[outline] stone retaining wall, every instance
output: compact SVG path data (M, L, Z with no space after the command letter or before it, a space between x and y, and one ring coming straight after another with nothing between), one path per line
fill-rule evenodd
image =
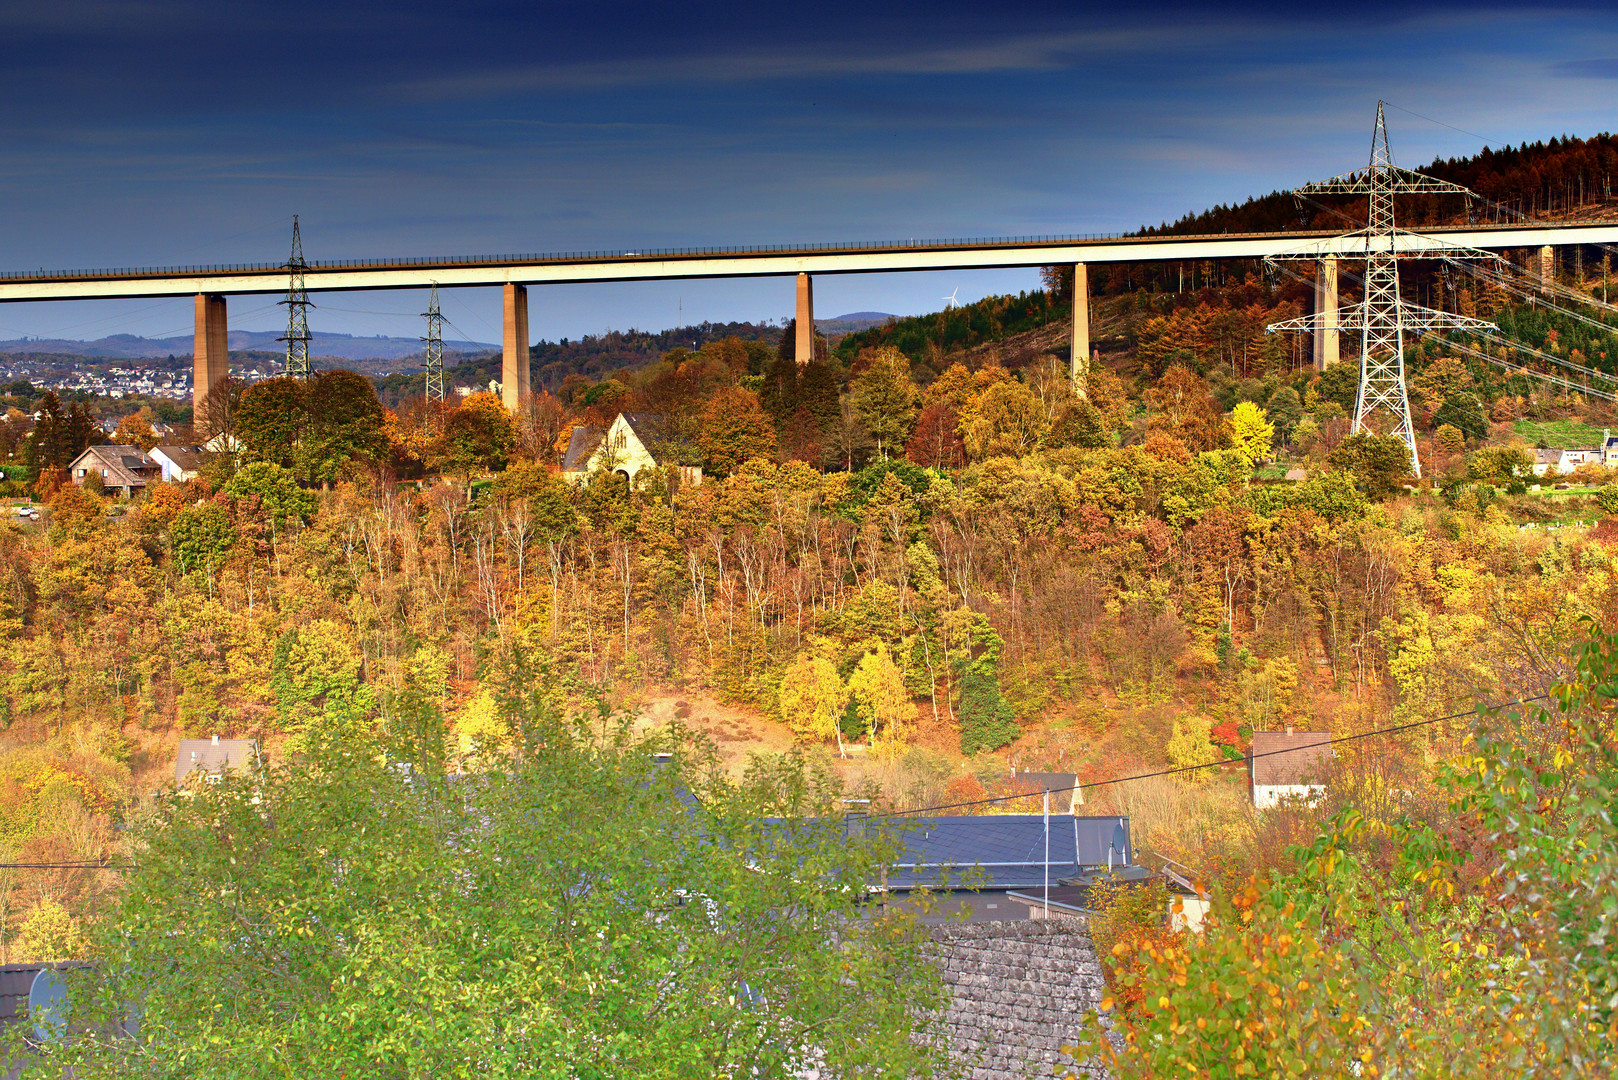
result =
M941 1023L947 1040L970 1080L1037 1080L1081 1074L1075 1061L1061 1050L1074 1039L1083 1015L1097 1010L1104 993L1103 975L1085 919L1055 918L1048 920L942 925L934 928L932 949L952 998Z

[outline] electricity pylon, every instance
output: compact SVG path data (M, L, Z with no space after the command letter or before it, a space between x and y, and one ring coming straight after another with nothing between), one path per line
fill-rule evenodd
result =
M1461 330L1499 333L1495 324L1407 303L1400 295L1399 258L1500 260L1494 253L1449 245L1436 239L1396 228L1393 196L1400 194L1451 194L1479 198L1467 188L1394 165L1387 139L1383 103L1379 100L1368 168L1297 188L1293 195L1344 194L1367 196L1369 205L1367 228L1267 259L1317 261L1329 256L1364 259L1364 295L1360 304L1339 314L1329 311L1269 325L1267 332L1299 330L1316 333L1358 329L1361 335L1360 374L1352 432L1367 431L1369 418L1384 410L1393 415L1392 432L1407 445L1414 476L1421 476L1405 379L1404 351L1407 332L1417 335Z
M423 314L427 321L427 335L423 340L425 347L425 396L427 401L445 401L442 330L443 317L439 306L436 281L431 288L428 310Z
M312 373L309 352L310 333L308 327L307 310L310 306L305 285L305 274L308 265L303 256L298 215L294 215L294 223L291 254L286 266L289 276L289 287L286 300L278 302L288 307L288 326L286 334L278 339L286 343L285 375L296 378L308 378Z

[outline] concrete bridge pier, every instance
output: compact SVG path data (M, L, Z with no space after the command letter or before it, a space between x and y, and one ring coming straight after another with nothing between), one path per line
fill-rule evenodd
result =
M1550 245L1544 245L1538 251L1538 274L1540 281L1540 290L1542 294L1549 295L1551 291L1551 285L1554 281L1557 267L1555 249Z
M1336 256L1326 256L1317 261L1314 299L1315 313L1321 316L1320 328L1313 334L1313 362L1315 370L1319 373L1340 360L1339 300L1338 260Z
M1086 263L1074 263L1070 375L1073 395L1086 399L1088 395L1088 377L1091 360L1091 350L1089 326L1089 297L1087 267Z
M194 314L195 325L194 346L193 398L194 415L200 420L204 402L210 392L229 377L228 336L226 296L219 294L198 293L195 297Z
M527 409L530 399L530 366L529 307L526 285L507 282L504 287L504 304L501 390L503 403L508 410L519 415Z
M801 368L812 360L815 354L815 344L812 280L808 273L798 273L796 281L795 347L795 358L797 365Z

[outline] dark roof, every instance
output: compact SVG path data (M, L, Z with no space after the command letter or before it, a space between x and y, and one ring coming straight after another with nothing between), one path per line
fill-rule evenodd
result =
M986 815L887 820L899 830L903 849L895 860L887 883L890 888L938 887L977 883L986 888L1016 888L1042 884L1046 877L1046 820L1043 815ZM1132 861L1127 817L1082 817L1054 814L1049 819L1049 879L1055 881L1077 874L1085 866L1123 865Z
M1252 778L1254 784L1270 786L1297 785L1315 777L1334 755L1329 744L1332 737L1330 731L1260 731L1252 734Z
M661 414L639 413L622 413L623 419L648 452L662 465L673 464L693 466L702 464L702 456L698 449L684 439L671 433L667 418Z
M179 469L190 472L198 470L207 459L213 454L200 446L161 445L154 448L153 453L161 453Z
M177 753L175 770L175 781L180 784L191 771L200 770L217 775L228 769L244 769L256 753L256 743L247 739L215 739L180 739Z
M564 456L563 470L570 472L582 472L587 469L589 460L605 436L605 429L593 426L581 425L573 428L567 450Z

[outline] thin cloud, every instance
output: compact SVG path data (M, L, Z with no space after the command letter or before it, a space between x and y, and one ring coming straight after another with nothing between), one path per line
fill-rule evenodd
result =
M810 50L799 53L759 52L657 58L576 64L536 64L408 82L399 91L426 100L508 95L539 90L576 90L661 84L699 87L704 84L889 75L960 75L1063 70L1079 67L1086 59L1211 43L1210 36L1239 36L1240 29L1226 25L1218 28L1182 26L1147 30L1114 30L1061 34L1023 35L974 44L894 52L852 52L841 49Z

